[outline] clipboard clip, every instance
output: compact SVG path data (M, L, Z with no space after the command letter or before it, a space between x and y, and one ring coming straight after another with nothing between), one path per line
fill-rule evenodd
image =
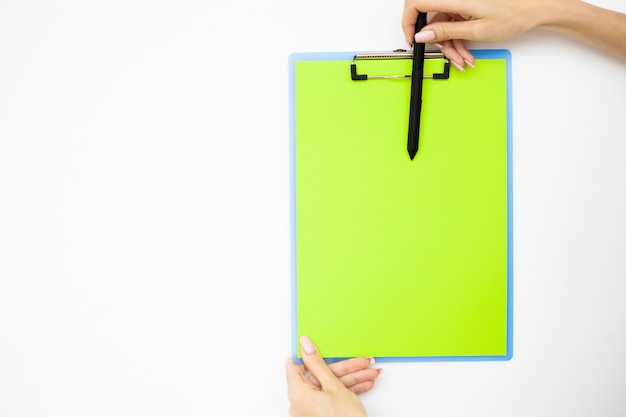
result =
M399 49L392 52L358 53L354 55L350 67L352 81L362 81L370 79L396 79L411 78L411 74L407 75L402 74L398 75L378 75L358 74L357 71L356 60L381 60L404 59L412 59L413 55L412 51L407 51L403 49ZM425 52L425 59L429 59L444 60L444 65L443 72L422 76L426 79L448 79L450 71L450 62L441 52Z

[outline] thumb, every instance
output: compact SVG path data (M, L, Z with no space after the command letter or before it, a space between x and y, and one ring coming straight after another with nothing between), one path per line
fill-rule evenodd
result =
M300 338L301 352L302 358L305 366L319 382L324 390L334 387L338 384L342 385L341 383L327 365L314 344L308 336L303 336Z
M479 36L477 36L477 27L478 21L474 20L470 20L468 21L436 22L425 26L420 32L415 35L415 42L420 43L426 43L439 42L456 39L477 40L481 40Z

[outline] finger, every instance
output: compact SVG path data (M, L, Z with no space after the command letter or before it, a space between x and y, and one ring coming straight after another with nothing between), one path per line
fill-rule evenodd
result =
M434 23L441 22L462 21L467 20L466 18L461 15L452 13L434 13L431 18L428 22L429 25Z
M374 358L353 358L333 363L328 367L332 370L336 377L340 378L346 375L366 369L375 363Z
M440 45L441 46L440 50L459 71L464 72L464 67L465 63L462 56L456 49L453 41L447 40L441 42Z
M475 69L474 62L474 58L470 51L466 48L463 40L458 39L454 39L452 42L455 49L462 58L465 64L471 67L469 68Z
M374 363L375 363L374 358L353 358L344 360L330 364L329 367L333 373L337 378L341 378L347 375L366 369ZM309 379L312 383L318 387L321 387L320 383L313 375L309 375Z
M434 23L441 22L448 22L452 20L452 16L450 14L446 13L434 13L429 21L427 26L424 29L430 25ZM442 43L427 41L435 46L440 49L442 49ZM432 36L431 36L434 40L435 34L431 30ZM422 34L422 38L424 37ZM428 32L423 32L426 33Z
M454 39L450 41L444 41L440 44L434 43L441 51L459 71L464 72L466 63L470 68L475 69L475 64L474 57L470 51L466 48L463 40Z
M470 18L472 17L467 17L463 15L455 13L449 13L447 14L451 17L450 21L464 21L472 19Z
M419 12L417 8L412 5L410 5L411 1L405 1L405 7L402 16L402 29L405 35L408 45L413 45L413 38L415 34L415 24L416 24Z
M301 336L300 341L302 358L306 367L316 379L324 390L332 389L342 385L338 378L333 373L321 356L316 347L308 336Z
M481 35L481 20L453 21L442 21L431 23L424 27L420 33L427 33L429 36L429 42L440 42L455 39L478 40L487 40L484 35ZM417 38L416 41L421 42Z
M449 13L433 13L431 17L428 22L428 25L439 22L447 22L453 19L452 18Z
M371 390L375 385L375 380L370 380L372 381L366 381L348 388L350 391L357 395L360 395Z
M365 382L370 382L375 380L380 374L382 370L379 368L375 369L368 369L349 374L338 379L348 388L351 388Z
M382 370L381 368L368 368L342 375L343 376L336 375L344 386L347 388L351 388L356 385L369 381L374 381L381 374ZM308 377L312 384L319 388L322 388L319 382L312 375Z
M298 383L302 382L303 378L306 379L304 365L299 365L293 362L292 358L287 358L285 365L285 372L288 385L289 384Z

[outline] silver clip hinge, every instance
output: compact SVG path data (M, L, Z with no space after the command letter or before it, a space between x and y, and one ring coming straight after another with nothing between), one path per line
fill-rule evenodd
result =
M378 75L358 74L356 64L356 60L382 60L405 59L413 59L413 52L400 49L390 52L357 53L353 57L351 64L351 79L354 81L362 81L370 79L396 79L411 78L411 75L400 74L394 75ZM443 72L439 73L435 73L428 75L424 75L424 79L448 79L450 71L450 62L441 52L425 52L425 59L429 59L444 60L444 65Z

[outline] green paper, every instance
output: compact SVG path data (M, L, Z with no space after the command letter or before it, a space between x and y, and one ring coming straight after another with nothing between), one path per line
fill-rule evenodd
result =
M295 61L295 210L296 336L310 335L325 357L373 356L378 357L463 357L507 355L508 274L507 82L506 59L477 59L475 71L460 72L452 68L449 80L424 79L419 151L412 162L407 154L407 143L410 79L351 81L349 74L350 60ZM411 60L358 61L359 74L411 74ZM442 71L442 61L426 60L425 74Z

